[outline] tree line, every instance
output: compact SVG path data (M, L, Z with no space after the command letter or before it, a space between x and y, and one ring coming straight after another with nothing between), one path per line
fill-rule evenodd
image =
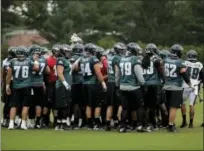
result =
M78 33L85 42L92 42L100 45L106 48L111 47L114 42L121 41L126 43L131 41L145 43L153 42L163 47L170 46L175 43L179 43L188 47L194 46L199 47L199 53L203 53L204 33L204 0L186 1L169 1L163 0L141 1L70 1L60 0L36 1L2 0L2 36L9 31L17 29L37 29L45 38L49 40L51 44L56 43L68 43L70 36L74 33Z

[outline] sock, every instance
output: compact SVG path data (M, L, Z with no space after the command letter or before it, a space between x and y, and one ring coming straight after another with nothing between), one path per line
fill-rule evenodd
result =
M90 128L94 127L93 126L92 118L88 118L87 120L88 124L88 127Z
M183 122L186 123L186 115L181 116L183 117Z
M23 119L21 125L27 126L26 125L26 121L24 120Z
M110 126L110 121L106 121L106 126Z
M11 122L14 126L14 120L10 120L9 124L11 124Z
M96 125L100 125L101 124L100 120L101 119L97 117L96 119L95 117L95 123Z
M190 119L190 124L193 124L193 119Z
M36 119L36 123L39 123L41 118L42 117L37 117Z

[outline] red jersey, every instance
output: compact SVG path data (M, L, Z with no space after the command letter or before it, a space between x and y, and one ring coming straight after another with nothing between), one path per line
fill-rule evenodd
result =
M101 68L101 72L103 76L107 75L107 65L108 67L107 59L104 55L101 59L102 67Z
M56 67L56 63L57 59L54 57L51 56L47 58L47 62L49 69L50 67L50 72L48 80L48 82L55 82L57 80Z

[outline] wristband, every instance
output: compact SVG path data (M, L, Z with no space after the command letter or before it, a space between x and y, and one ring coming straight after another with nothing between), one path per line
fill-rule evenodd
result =
M35 66L36 65L39 65L39 62L38 61L34 61Z
M6 89L10 88L10 85L6 85Z

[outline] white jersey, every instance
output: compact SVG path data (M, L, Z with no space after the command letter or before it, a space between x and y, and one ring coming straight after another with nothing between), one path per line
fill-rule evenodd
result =
M199 78L200 73L203 67L202 63L200 62L195 62L185 61L184 64L185 64L187 68L187 72L188 72L190 77L190 81L195 90L194 92L197 96L198 92L198 84L200 83ZM184 81L183 86L185 88L189 87Z
M3 60L2 64L2 68L6 68L10 65L9 64L8 58L7 58Z

